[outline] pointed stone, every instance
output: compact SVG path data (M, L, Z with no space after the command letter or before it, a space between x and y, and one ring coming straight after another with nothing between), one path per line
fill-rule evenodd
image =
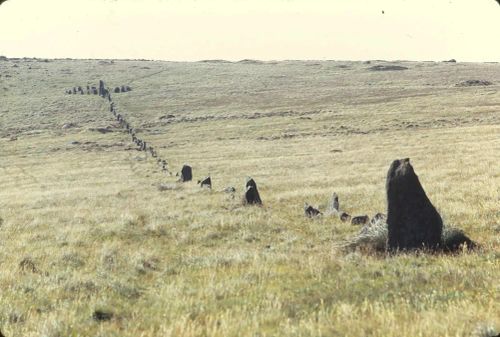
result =
M439 214L428 198L411 164L409 158L399 160L395 160L391 165L387 174L386 187L388 209L387 213L388 235L387 249L392 252L400 250L429 249L438 249L441 245L441 239L443 228L443 223Z
M255 181L252 178L248 177L247 180L246 185L245 200L244 200L246 204L254 204L261 205L262 203Z
M208 176L198 182L199 183L201 187L206 187L210 189L212 188L211 178L212 177Z

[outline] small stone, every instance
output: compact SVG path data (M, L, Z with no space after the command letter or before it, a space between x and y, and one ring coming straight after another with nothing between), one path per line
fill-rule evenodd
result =
M211 177L209 176L197 182L199 183L201 187L206 187L210 189L211 189L212 185L211 181Z
M364 225L368 223L369 221L369 217L367 215L364 215L360 216L356 216L352 218L351 223L353 225Z
M385 214L381 213L376 213L372 218L370 222L371 226L372 225L380 224L386 222L387 218L387 216Z
M342 222L346 222L350 220L351 218L352 217L348 214L344 212L342 212L339 216L339 217Z
M312 206L305 203L304 208L305 216L311 218L316 216L321 215L321 212L317 209Z
M108 321L112 319L114 315L113 314L112 312L98 309L99 310L95 310L92 316L93 319L97 321Z

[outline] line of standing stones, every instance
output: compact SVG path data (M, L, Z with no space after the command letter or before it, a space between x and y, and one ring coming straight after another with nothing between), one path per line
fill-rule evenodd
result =
M118 113L115 105L111 97L109 90L105 89L102 79L99 84L99 95L110 102L110 110L122 127L124 127L131 136L133 141L139 146L139 150L145 151L149 151L153 158L157 158L157 162L162 168L163 172L169 172L167 168L167 161L158 157L156 150L151 145L147 145L147 143L136 136L135 129L131 127L129 123L124 119L122 115ZM256 183L252 178L248 177L246 183L245 194L243 199L245 204L249 204L262 205L262 201L259 194ZM184 164L181 169L179 182L187 182L192 180L193 176L192 171L192 167L186 164ZM211 176L207 176L201 180L198 180L198 184L202 187L212 189L212 183ZM223 191L230 193L234 193L235 191L234 187L228 187ZM117 88L115 88L116 93Z
M338 195L333 193L327 213L331 215L336 215L344 222L351 220L351 224L369 226L381 223L386 223L388 228L388 235L387 248L390 252L420 249L435 250L441 249L445 244L443 240L443 223L439 214L428 198L421 184L410 163L410 158L393 161L388 172L386 182L387 206L387 215L378 213L371 219L366 215L352 217L348 214L340 211ZM116 105L112 100L110 92L104 85L104 81L100 80L98 94L110 102L110 111L122 127L126 129L128 133L141 151L149 152L153 158L157 158L157 162L164 172L170 173L167 168L167 161L158 157L156 150L136 135L136 130L117 111ZM248 205L263 205L256 183L252 178L247 177L243 202ZM181 169L179 181L183 182L192 181L192 168L185 164ZM314 217L323 214L319 210L305 203L304 212L307 217ZM201 187L212 188L212 181L210 176L198 181ZM462 242L457 242L457 246L464 243L474 248L475 244L470 239L464 236ZM235 193L234 187L228 187L223 191ZM81 88L73 89L82 92Z
M138 146L138 150L148 152L156 159L157 164L161 167L162 171L171 174L167 168L168 164L166 160L159 157L157 152L154 147L149 144L138 137L136 133L136 129L131 126L120 113L118 113L116 104L112 99L111 94L109 89L105 87L104 81L100 80L98 89L94 87L91 88L93 92L95 90L100 97L107 99L110 105L110 111L113 115L118 123L125 129L130 136L132 141ZM262 205L262 201L259 194L256 183L252 178L248 177L246 181L245 192L243 200L245 204L254 205ZM191 166L184 164L181 169L179 182L187 182L192 180L193 176ZM212 183L211 176L208 176L197 182L201 187L212 188ZM127 91L132 90L127 86L122 86L120 90L117 86L113 92L124 92L123 87ZM223 190L228 193L233 193L236 191L234 187L229 187ZM80 90L81 86L73 90Z
M121 127L125 129L129 135L132 141L138 146L138 150L143 151L150 154L156 161L157 165L161 168L163 172L170 173L168 169L168 164L166 160L159 157L158 153L155 148L137 136L137 130L131 126L130 122L127 122L123 115L119 113L116 105L112 98L110 90L106 88L103 80L99 80L99 87L97 91L99 96L109 101L109 110L112 114ZM130 87L126 86L121 86L127 91L120 91L122 92L131 91ZM122 89L116 87L115 92Z
M76 86L72 88L65 90L66 94L79 94L84 95L85 93L88 95L99 95L103 97L106 97L104 96L106 95L102 96L103 92L101 92L101 89L108 93L111 91L107 88L101 88L101 85L98 90L98 88L94 86L91 86L87 85L86 87L86 91L83 90L85 89L81 86ZM123 85L120 87L115 87L113 91L115 93L122 93L127 92L132 90L130 86L127 86Z

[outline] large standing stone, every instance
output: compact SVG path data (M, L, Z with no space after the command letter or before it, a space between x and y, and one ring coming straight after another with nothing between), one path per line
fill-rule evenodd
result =
M246 185L244 201L246 204L256 204L261 205L262 203L255 181L252 178L248 177L246 183Z
M388 238L387 247L389 251L406 250L410 250L423 248L428 249L437 249L441 244L441 238L443 227L442 219L437 211L428 198L415 173L413 168L410 163L410 158L396 160L392 163L387 174L386 187L388 207L387 217L388 231Z
M181 174L180 181L184 182L191 181L192 179L192 168L188 165L184 164L181 170Z

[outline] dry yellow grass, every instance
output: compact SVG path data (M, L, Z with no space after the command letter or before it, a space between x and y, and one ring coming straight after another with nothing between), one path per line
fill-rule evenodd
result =
M350 62L202 63L70 61L11 60L0 63L0 329L7 336L469 336L487 336L500 329L500 263L499 259L500 201L500 66L496 64L455 64L400 62L410 70L378 73L367 69L372 65ZM368 256L358 253L345 254L335 249L335 244L357 233L359 229L330 216L312 220L303 216L304 201L324 209L332 192L339 193L341 208L354 215L385 211L385 175L391 160L409 156L429 197L440 212L446 224L460 227L483 246L480 251L454 256L404 254L392 257ZM193 166L196 179L211 173L214 187L210 192L193 183L179 184L177 189L158 192L159 183L175 183L176 178L161 173L151 158L135 150L125 133L118 131L103 135L89 129L115 125L105 101L96 96L64 95L65 88L96 83L102 77L110 87L129 83L133 92L112 95L120 110L147 142L151 142L176 172L185 162ZM256 179L265 206L242 207L240 201L246 175ZM470 79L490 80L493 87L455 87L456 83ZM111 321L97 322L91 317L96 309L114 313ZM236 197L218 191L228 186L237 187ZM75 128L61 129L65 123L75 123Z

